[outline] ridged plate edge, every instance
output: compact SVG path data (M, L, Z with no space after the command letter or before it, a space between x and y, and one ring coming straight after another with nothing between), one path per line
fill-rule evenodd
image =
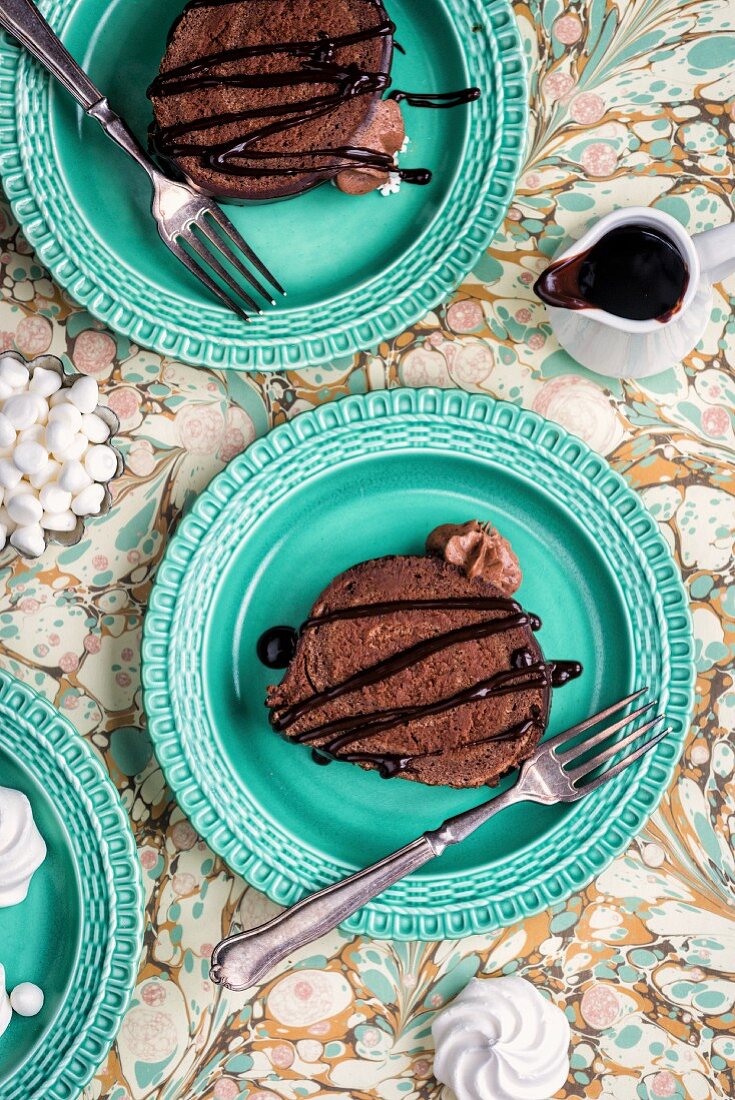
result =
M442 0L455 26L487 20L488 36L468 34L462 43L471 78L494 91L473 105L469 150L438 223L434 222L399 263L363 287L321 306L252 318L244 340L241 322L220 309L187 303L179 297L164 294L114 258L87 228L65 187L48 122L50 77L6 36L0 32L0 172L15 215L43 263L80 304L117 331L163 355L219 369L254 370L295 369L339 359L393 337L424 316L459 284L488 246L512 198L525 147L528 111L527 81L520 36L509 0ZM60 33L74 6L69 0L47 0L40 5L53 27ZM320 333L311 333L313 312L321 309Z
M459 391L426 389L381 391L340 400L301 415L253 444L216 477L182 522L160 566L144 625L143 660L144 701L156 753L180 804L200 834L238 872L282 906L294 903L300 889L283 869L276 869L260 857L253 842L216 820L180 746L168 688L169 642L182 614L179 599L188 567L224 505L264 468L322 435L396 417L452 419L514 435L528 449L535 450L548 462L570 468L608 502L618 522L635 542L648 575L645 583L655 583L656 612L666 652L669 690L667 716L675 731L648 756L639 770L639 782L625 794L622 820L609 823L577 857L574 867L498 899L462 890L442 913L417 911L417 906L375 902L344 923L345 929L382 938L409 939L453 938L512 924L561 901L588 882L625 848L659 803L671 779L691 721L694 678L692 628L685 589L666 542L638 496L606 462L578 438L536 414L507 403ZM412 891L428 898L450 879L440 879ZM472 878L456 876L457 885Z
M130 825L114 786L88 745L48 701L7 672L0 670L0 743L37 779L42 779L64 826L77 868L84 923L81 933L82 948L69 984L69 995L39 1047L8 1079L0 1083L0 1100L76 1100L106 1055L117 1034L135 984L143 943L144 904L142 874ZM102 904L99 877L103 877L108 905Z

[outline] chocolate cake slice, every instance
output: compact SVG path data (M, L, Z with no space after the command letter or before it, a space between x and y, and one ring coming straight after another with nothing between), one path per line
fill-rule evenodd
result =
M271 200L301 193L349 168L367 162L374 170L394 165L392 154L352 147L354 135L365 133L389 80L393 46L393 26L380 0L192 0L174 26L158 76L148 91L154 107L153 147L195 184L211 195L236 200Z
M546 728L552 684L578 675L582 668L571 662L546 662L533 632L540 622L482 575L468 576L462 568L439 557L395 556L366 561L341 574L321 593L300 633L294 654L282 683L269 689L267 700L274 728L293 741L309 745L321 759L335 758L422 783L469 787L492 783L531 754Z

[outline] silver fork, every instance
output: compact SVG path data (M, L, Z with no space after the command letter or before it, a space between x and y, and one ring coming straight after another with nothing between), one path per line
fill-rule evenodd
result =
M31 0L0 0L0 26L13 35L78 101L86 113L98 121L107 135L137 162L149 176L153 187L152 213L162 240L175 256L227 307L233 310L244 320L248 320L247 310L256 313L263 312L257 302L234 279L222 262L227 261L256 292L272 304L276 304L270 292L247 267L236 250L283 296L285 291L245 241L217 204L185 183L170 180L153 162L123 120L111 109L107 100L68 52ZM228 293L216 282L204 264L221 279L232 292ZM184 244L196 254L198 260L185 249Z
M623 772L670 732L670 726L656 733L634 749L634 744L654 729L664 715L650 719L617 741L611 739L625 727L656 706L655 699L576 744L574 740L643 695L649 689L643 688L541 744L522 765L516 785L492 799L445 821L438 829L427 832L406 846L369 867L306 898L267 923L226 938L213 950L211 980L233 990L243 990L255 984L274 966L298 948L307 945L328 932L391 885L461 841L507 806L526 800L548 805L576 801ZM622 751L624 756L600 774L595 772ZM603 746L595 755L588 755L596 747Z

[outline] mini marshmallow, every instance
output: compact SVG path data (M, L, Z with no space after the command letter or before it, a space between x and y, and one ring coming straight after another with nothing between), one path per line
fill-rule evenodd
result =
M110 429L101 417L94 413L82 415L82 431L92 443L99 444L106 442L110 435Z
M45 440L47 448L52 454L60 456L71 444L74 437L74 433L67 424L57 421L50 421L45 431Z
M78 517L70 509L66 509L57 513L51 512L44 512L41 522L41 526L46 530L60 532L70 532L76 528L78 521Z
M39 493L39 500L45 512L56 513L63 512L70 509L72 501L72 493L61 489L55 481L51 481L43 486Z
M13 388L5 382L0 379L0 401L4 401L14 393Z
M0 379L14 389L20 388L28 385L30 374L27 368L24 364L9 356L3 356L0 360Z
M99 514L105 494L104 486L98 483L93 483L87 487L74 497L71 507L75 515L80 516L95 515Z
M23 557L32 558L40 556L45 550L45 538L41 525L37 524L18 526L12 533L10 537L10 543Z
M41 490L46 484L56 481L61 471L61 464L53 459L49 459L44 469L29 477L30 484L37 490Z
M117 457L115 451L107 445L96 445L89 448L84 459L84 467L90 477L96 482L106 482L113 478L117 471Z
M73 405L83 414L92 414L97 405L99 400L99 390L96 381L88 376L82 376L75 381L68 392L68 401Z
M8 531L6 526L0 521L0 551L4 548L6 544L8 536Z
M39 442L26 441L18 444L15 450L14 463L23 474L36 474L44 468L48 460L48 452Z
M8 532L12 531L16 525L14 521L10 517L5 506L0 506L0 523L5 527Z
M73 436L68 446L59 452L55 452L57 456L62 462L74 460L82 460L89 446L89 441L83 432L77 432Z
M36 984L25 982L15 987L10 995L10 1004L13 1011L19 1015L25 1017L35 1016L42 1010L45 1000L43 991Z
M57 481L60 488L75 495L92 483L92 478L78 460L72 460L64 463L58 476Z
M40 522L43 514L43 509L39 500L29 487L27 490L14 494L7 502L7 509L11 519L21 527L31 526Z
M45 443L45 427L42 423L37 423L18 433L16 442L20 443L26 442Z
M16 437L16 431L10 421L4 413L0 412L0 447L5 448L14 444Z
M73 433L80 432L82 424L82 415L77 407L67 402L51 407L48 415L49 423L60 423L65 424Z
M56 407L62 404L68 403L68 388L65 387L60 389L49 398L48 401L50 407Z
M13 461L6 458L0 458L0 484L6 489L10 489L17 485L21 480L22 474Z
M42 399L33 394L26 392L11 395L4 403L3 412L14 428L19 431L27 428L36 423L40 412L39 403Z
M43 398L48 399L60 389L62 385L62 380L59 374L53 370L40 367L36 367L31 378L29 387L30 391L36 393Z

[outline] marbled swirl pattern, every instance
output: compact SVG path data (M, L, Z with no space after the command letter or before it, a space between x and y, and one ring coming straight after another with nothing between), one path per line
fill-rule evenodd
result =
M620 203L656 203L695 231L732 220L732 164L735 157L735 7L727 0L520 0L515 6L532 71L532 119L527 161L512 208L494 245L449 304L372 354L283 377L228 376L164 360L101 328L52 284L1 206L3 303L0 307L0 344L33 356L48 350L97 380L120 421L128 472L116 485L112 510L71 550L54 549L31 567L3 559L0 628L3 665L53 699L102 754L130 812L145 872L149 927L138 989L117 1044L86 1093L87 1100L221 1100L343 1096L387 1100L438 1097L431 1073L431 1015L476 973L519 973L546 987L571 1020L574 1045L570 1077L558 1097L628 1100L735 1097L735 861L732 848L735 783L733 654L735 649L735 359L734 278L717 288L709 325L700 346L679 369L637 383L612 383L577 369L553 340L530 284L561 240ZM530 406L582 436L639 490L672 545L691 595L697 643L698 691L695 725L668 797L644 833L596 882L569 902L494 937L433 944L372 943L335 933L302 953L293 971L274 975L252 1000L216 993L206 978L209 948L235 922L251 925L272 913L272 904L231 876L202 844L169 798L144 730L139 669L141 623L155 568L181 511L229 458L272 424L342 394L398 384L457 386Z

